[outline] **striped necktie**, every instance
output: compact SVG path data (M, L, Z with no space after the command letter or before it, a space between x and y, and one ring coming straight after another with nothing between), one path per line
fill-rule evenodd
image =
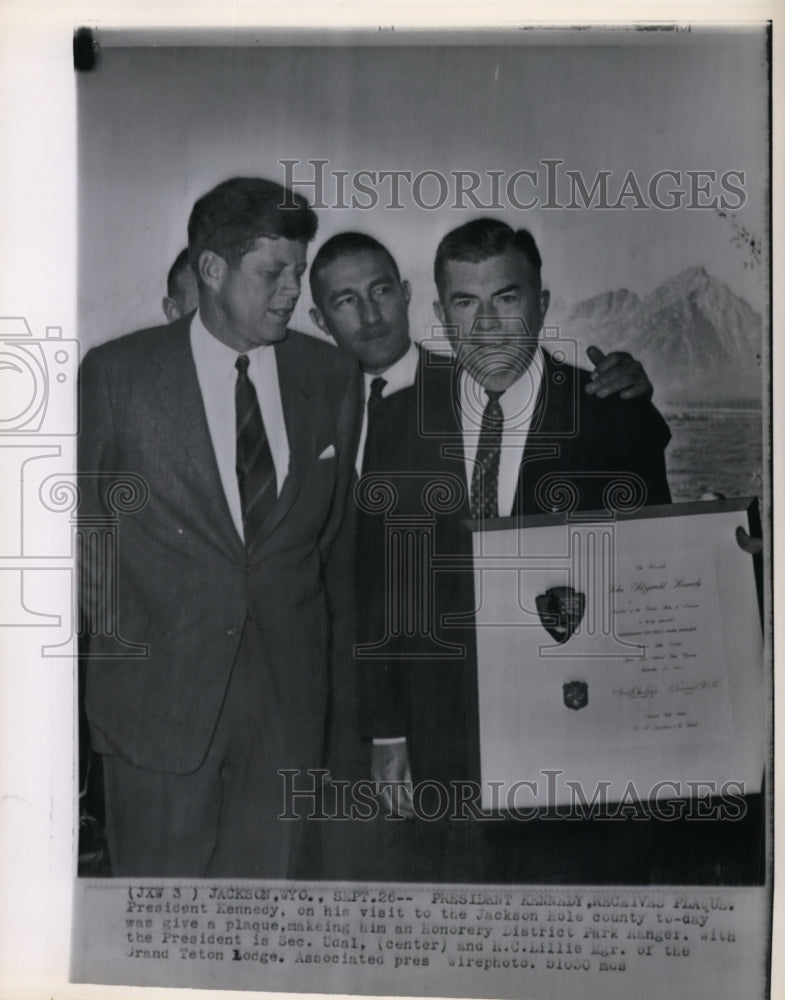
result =
M249 359L246 355L239 355L236 361L237 377L235 388L236 430L236 469L240 495L246 551L250 551L254 546L262 530L263 526L277 499L276 474L269 442L265 431L257 395L253 383L248 377Z
M503 423L503 413L499 400L503 392L486 390L487 401L483 414L471 486L471 512L473 517L478 519L498 517L498 482Z

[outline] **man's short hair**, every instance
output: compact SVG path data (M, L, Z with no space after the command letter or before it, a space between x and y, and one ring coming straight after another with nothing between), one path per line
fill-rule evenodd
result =
M392 266L395 277L400 282L400 274L398 266L394 258L388 249L376 239L366 234L358 232L343 232L333 236L322 245L315 256L311 265L309 277L311 292L314 303L318 306L320 300L318 280L319 273L340 257L367 251L380 252L386 256Z
M434 279L440 295L442 294L446 265L450 261L458 261L478 263L502 254L511 248L518 250L535 271L539 280L542 264L542 260L534 238L530 232L524 229L514 230L508 225L500 220L489 218L482 218L465 224L449 232L441 241L437 249L434 265Z
M170 298L176 299L180 290L178 286L182 275L186 273L190 270L189 250L186 246L178 255L172 265L168 273L166 282L167 294Z
M202 253L209 249L220 256L232 267L237 266L244 255L251 250L259 237L280 238L307 243L314 237L318 224L317 217L305 198L277 183L265 179L240 177L225 181L200 198L193 207L188 224L188 249L191 266L199 278L198 263Z

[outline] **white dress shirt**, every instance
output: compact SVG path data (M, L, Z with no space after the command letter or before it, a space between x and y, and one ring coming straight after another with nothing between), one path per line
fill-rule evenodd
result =
M370 386L374 379L378 377L384 378L386 384L382 392L382 399L403 389L411 387L415 381L419 357L419 352L416 344L411 341L407 352L385 371L377 374L363 372L364 390L364 401L362 422L355 465L358 476L362 474L362 468L367 431L367 404L370 394Z
M191 346L211 439L220 477L231 515L239 536L243 538L241 502L236 471L236 429L235 388L237 377L235 365L239 353L221 342L206 329L197 310L192 321L190 331ZM256 390L265 430L269 441L276 474L277 491L279 495L288 471L290 454L283 413L275 353L273 345L263 345L246 352L249 359L248 376Z
M499 401L504 418L498 480L498 516L509 516L512 512L518 484L519 472L525 446L544 375L544 360L542 351L539 345L526 372L500 396ZM463 442L467 485L471 489L472 480L484 409L488 399L484 389L468 372L463 371L460 378L460 398Z

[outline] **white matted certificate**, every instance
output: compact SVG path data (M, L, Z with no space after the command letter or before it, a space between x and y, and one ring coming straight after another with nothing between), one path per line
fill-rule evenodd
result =
M498 520L473 534L483 806L487 807L557 806L598 797L612 803L633 794L639 802L721 793L731 787L742 793L760 792L764 761L765 707L761 626L754 558L737 542L737 528L753 534L758 512L748 500L653 507L615 518L587 514Z

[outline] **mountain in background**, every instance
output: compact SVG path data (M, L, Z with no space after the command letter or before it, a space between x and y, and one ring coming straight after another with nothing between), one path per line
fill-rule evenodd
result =
M586 347L593 343L605 350L627 350L642 362L655 386L656 399L673 402L730 403L748 400L760 402L762 395L762 320L745 299L735 295L724 283L709 275L703 267L692 267L660 285L643 299L627 289L606 292L579 302L570 309L561 302L545 321L560 326L560 336L577 339L582 358Z

